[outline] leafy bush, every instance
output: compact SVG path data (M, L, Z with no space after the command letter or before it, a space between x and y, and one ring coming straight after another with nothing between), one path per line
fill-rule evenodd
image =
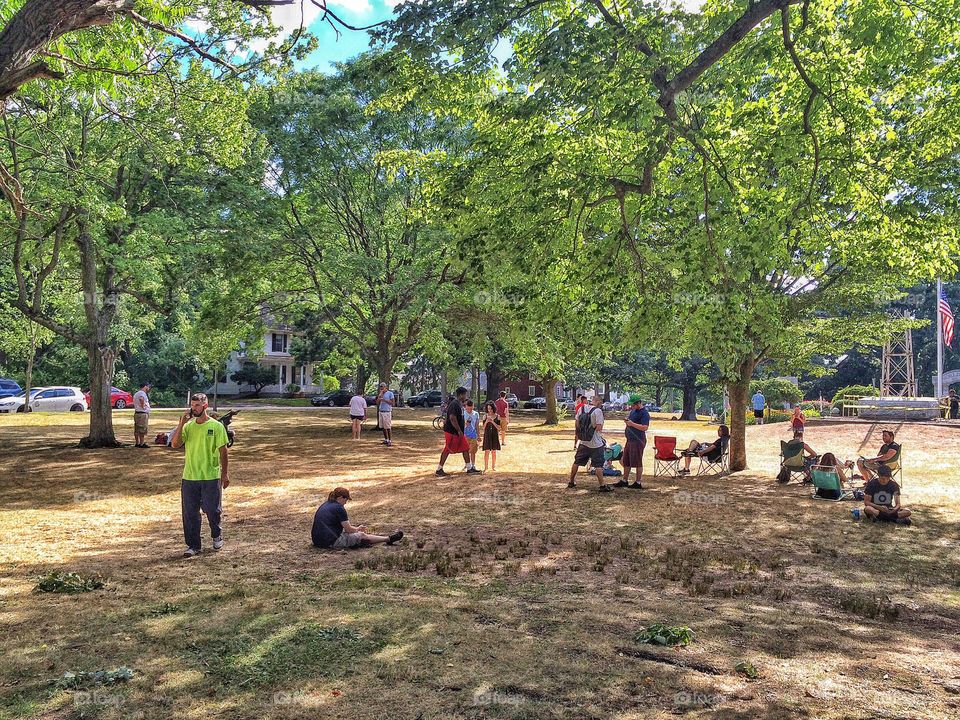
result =
M152 389L149 394L149 399L152 407L177 407L184 406L185 402L185 393L181 394L171 389L157 390Z
M66 672L56 683L56 687L63 689L77 689L101 685L113 685L125 682L133 678L133 672L128 667L121 667L114 670L101 670L94 672Z
M746 677L750 679L755 679L759 678L759 673L754 665L746 661L742 661L738 663L734 667L735 672L742 676Z
M858 385L852 385L839 389L833 397L832 402L833 407L842 410L843 395L873 396L877 395L877 390L872 386Z
M239 385L246 384L252 386L253 390L253 394L256 398L264 387L275 383L277 377L276 372L255 363L248 363L239 370L233 373L230 379Z
M294 395L300 392L301 388L298 384L292 383L288 383L284 388L284 390L287 394Z
M759 390L765 397L768 407L780 407L785 403L792 406L802 401L804 393L795 385L788 380L774 379L752 381L750 385L750 395L754 394Z
M764 424L788 422L792 419L792 411L782 410L769 410L764 420ZM756 420L751 410L746 416L745 421L745 425L752 425L756 424ZM808 420L814 417L821 417L820 413L815 410L806 411L803 412Z
M40 579L36 587L37 591L43 592L72 594L91 591L102 588L104 584L99 579L91 578L84 578L77 573L73 572L62 573L58 571L54 571Z
M635 640L641 643L652 644L666 646L680 646L689 644L695 638L695 633L689 627L683 626L665 626L658 624L653 624L644 630L638 631L635 635Z

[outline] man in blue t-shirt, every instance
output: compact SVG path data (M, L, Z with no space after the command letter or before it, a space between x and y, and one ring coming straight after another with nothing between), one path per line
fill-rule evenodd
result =
M337 487L328 495L328 501L322 504L316 512L311 532L313 544L318 547L328 549L345 549L357 547L368 547L373 544L384 543L391 545L402 539L404 534L399 530L389 536L367 534L365 525L355 526L351 525L344 505L351 498L347 488Z
M646 443L646 432L649 426L650 419L649 412L644 408L641 396L634 394L629 397L630 407L630 413L625 423L626 443L622 454L623 476L616 486L634 489L642 489L641 479L642 473L642 458ZM636 468L636 480L630 485L629 480L631 468Z
M752 398L752 402L755 418L755 422L758 426L763 424L765 405L765 396L758 390Z

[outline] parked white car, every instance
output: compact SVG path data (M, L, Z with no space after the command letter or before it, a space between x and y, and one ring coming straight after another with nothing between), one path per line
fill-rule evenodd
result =
M30 398L30 411L44 412L81 411L88 411L88 405L79 387L56 386L41 388L31 389ZM22 391L19 395L0 400L0 412L6 413L17 412L23 412L25 395Z

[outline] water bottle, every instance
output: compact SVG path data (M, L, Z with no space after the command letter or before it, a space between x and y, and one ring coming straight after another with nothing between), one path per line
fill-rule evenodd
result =
M860 510L858 509L854 509L850 512L852 512L853 516L855 522L858 522L860 519Z

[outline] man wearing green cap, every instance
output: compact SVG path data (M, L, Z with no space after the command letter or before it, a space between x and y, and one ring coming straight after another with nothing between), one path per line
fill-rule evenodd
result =
M625 423L626 444L622 454L623 476L616 486L634 489L642 489L641 479L642 473L643 454L646 443L646 432L648 428L650 419L649 412L644 408L641 397L636 394L632 394L629 399L631 411ZM636 468L636 480L630 485L629 480L631 468Z

